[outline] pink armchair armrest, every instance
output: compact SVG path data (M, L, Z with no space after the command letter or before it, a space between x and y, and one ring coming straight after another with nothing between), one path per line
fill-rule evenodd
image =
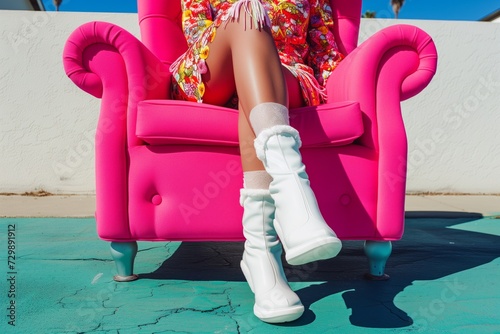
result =
M99 234L122 235L129 235L127 196L128 188L127 175L127 147L138 145L141 141L135 137L135 122L138 102L147 99L168 99L170 76L168 66L159 61L143 44L127 31L113 24L102 22L91 22L81 26L70 35L64 49L63 57L65 70L70 79L81 89L102 100L96 133L96 195L98 196L96 210ZM116 223L103 225L98 223L112 221Z
M436 71L437 65L437 51L430 36L417 27L408 25L396 25L381 30L359 46L343 60L333 73L328 82L328 103L349 100L358 101L364 116L364 134L357 141L364 146L374 148L379 154L379 164L379 200L377 214L378 230L382 233L397 234L394 228L401 225L392 222L400 219L404 216L404 203L387 203L386 199L404 201L406 178L407 140L401 112L400 102L417 94L428 85ZM391 196L395 192L401 196Z

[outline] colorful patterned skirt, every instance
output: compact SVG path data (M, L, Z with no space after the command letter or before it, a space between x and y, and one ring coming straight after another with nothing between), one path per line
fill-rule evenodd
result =
M169 67L172 74L171 94L173 99L197 102L203 102L203 96L205 92L205 85L202 79L202 75L207 72L206 60L209 56L210 50L209 44L214 40L218 29L221 25L230 21L239 19L241 6L245 6L246 13L252 18L251 23L253 27L263 28L264 27L271 27L271 23L264 7L259 0L240 0L227 7L225 10L220 10L218 15L214 21L208 20L201 20L197 22L198 26L202 32L196 40L190 46L186 52L182 55ZM285 64L282 58L282 64L298 79L306 104L311 105L316 105L326 98L326 92L318 83L311 68L306 65L298 63L291 65ZM226 107L238 109L238 100L236 91L232 98L227 102Z

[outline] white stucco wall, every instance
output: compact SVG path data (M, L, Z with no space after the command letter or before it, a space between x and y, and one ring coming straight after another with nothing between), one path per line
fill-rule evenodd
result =
M488 22L442 21L408 21L398 20L397 23L407 23L419 26L433 37L439 53L438 72L428 87L420 94L402 104L404 118L407 130L409 146L407 191L415 192L500 193L500 138L498 134L500 122L500 25ZM381 25L395 24L395 20L365 20L363 26L362 39L379 29Z
M65 76L61 60L62 50L67 36L82 23L95 20L114 22L138 36L136 14L69 13L12 11L0 11L0 193L43 190L54 193L82 194L94 192L93 153L93 133L98 115L99 101L81 91ZM409 169L408 192L500 193L500 147L497 132L500 122L500 25L482 22L398 21L381 19L363 20L361 39L389 24L408 23L422 27L434 38L440 54L438 74L428 88L417 97L403 103L404 116L409 138Z

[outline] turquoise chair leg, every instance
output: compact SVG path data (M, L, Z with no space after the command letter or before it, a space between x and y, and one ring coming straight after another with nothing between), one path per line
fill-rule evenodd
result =
M364 249L369 261L369 272L364 276L368 279L373 280L387 280L391 277L384 272L386 263L392 251L392 243L389 241L371 241L367 240L364 245Z
M135 257L137 253L138 247L136 242L111 242L110 247L112 257L115 262L117 270L117 275L114 276L114 280L118 282L129 282L138 279L138 275L133 274L133 270Z

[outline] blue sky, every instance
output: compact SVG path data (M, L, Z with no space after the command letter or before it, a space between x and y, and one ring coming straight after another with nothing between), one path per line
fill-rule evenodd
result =
M399 16L402 19L423 19L446 20L478 20L500 8L500 0L406 0ZM60 11L86 11L90 12L94 11L109 12L137 12L136 0L63 0ZM363 12L367 10L375 11L378 18L393 18L394 15L390 6L390 0L365 0L363 3ZM47 10L54 10L53 0L43 0Z

